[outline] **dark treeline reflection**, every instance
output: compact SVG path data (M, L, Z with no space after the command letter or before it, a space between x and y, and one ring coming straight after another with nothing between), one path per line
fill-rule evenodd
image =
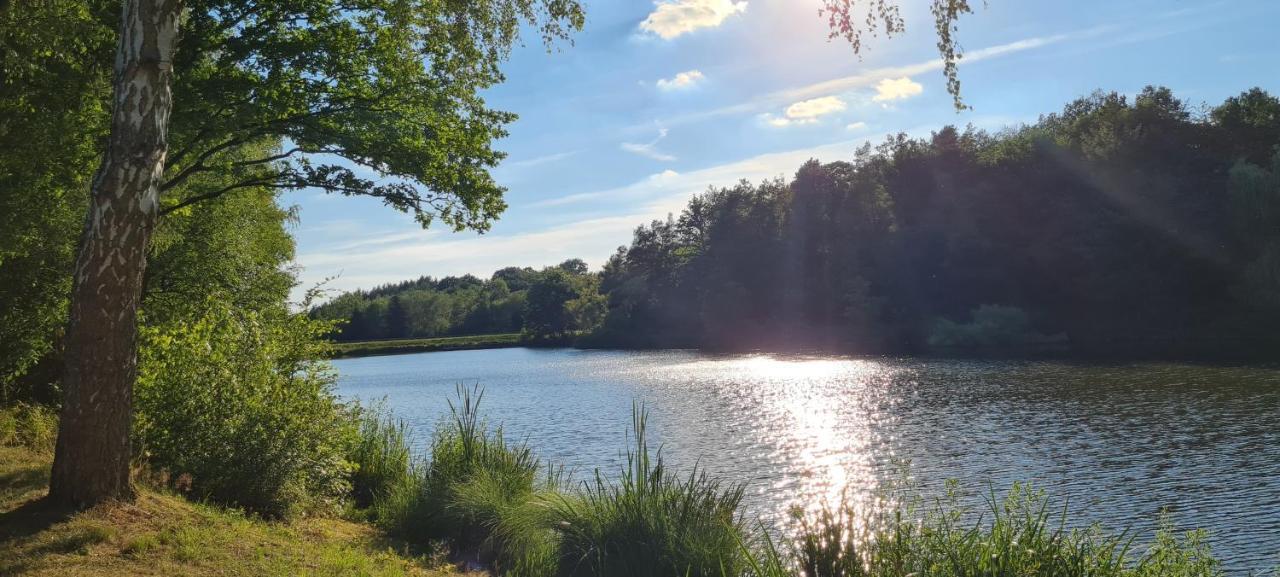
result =
M898 135L875 147L863 146L848 161L804 163L790 181L781 179L712 189L693 198L683 212L638 228L630 246L620 248L597 275L562 266L541 271L505 268L488 281L471 278L477 298L438 332L458 334L497 306L497 318L483 329L576 336L578 344L629 347L790 348L819 347L860 352L985 351L1205 355L1263 354L1276 348L1280 302L1280 101L1256 88L1212 108L1190 106L1163 88L1148 88L1132 99L1116 93L1094 93L1031 125L996 133L946 127L921 140ZM357 317L348 329L368 338L369 311L390 309L392 289L343 296L329 307ZM560 305L557 322L525 326L531 303L511 298L516 270L526 291L545 281L569 286L536 305L541 318Z

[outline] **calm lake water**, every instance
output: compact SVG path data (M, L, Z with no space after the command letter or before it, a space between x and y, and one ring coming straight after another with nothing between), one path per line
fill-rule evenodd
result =
M650 409L650 443L684 471L697 464L714 474L746 483L748 511L770 524L780 524L791 506L813 507L825 501L867 501L884 482L901 478L905 461L911 478L927 492L937 492L945 479L957 479L975 502L991 488L1002 491L1015 481L1029 481L1071 507L1073 517L1117 530L1130 527L1148 536L1161 512L1167 510L1176 526L1209 528L1214 549L1231 573L1268 572L1280 565L1280 369L1155 364L1103 365L1060 363L847 358L833 356L715 355L684 351L638 352L521 349L517 348L358 358L337 361L340 395L367 401L385 399L388 407L410 424L420 445L448 411L446 402L459 383L484 386L483 412L512 438L527 440L542 457L564 465L584 480L596 468L613 475L624 465L633 400Z

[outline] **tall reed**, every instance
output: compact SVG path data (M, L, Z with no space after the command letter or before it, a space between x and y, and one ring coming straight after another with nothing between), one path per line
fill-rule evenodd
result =
M348 459L355 467L351 479L353 504L360 508L371 507L375 502L387 499L392 493L410 485L412 480L414 465L412 451L408 442L408 431L404 422L391 416L382 403L361 410L359 414L359 433Z
M560 538L559 574L567 576L618 575L653 577L677 575L691 577L741 574L745 559L739 544L743 538L743 523L738 511L743 495L742 485L723 484L696 467L683 478L667 466L660 451L652 452L648 445L647 414L637 405L633 410L634 445L627 454L627 465L618 483L609 482L597 471L593 480L582 485L580 491L559 499L553 515Z
M1016 483L1003 499L989 493L982 514L972 515L959 503L955 483L949 483L946 495L927 505L919 497L909 497L904 505L874 512L860 511L846 505L824 510L811 518L798 519L799 533L784 545L770 539L755 550L746 549L753 577L913 577L1029 576L1042 577L1215 577L1223 574L1204 541L1204 533L1196 531L1179 536L1167 524L1157 533L1154 544L1143 554L1134 553L1134 538L1126 533L1108 535L1096 526L1085 529L1069 529L1066 507L1055 513L1044 493Z

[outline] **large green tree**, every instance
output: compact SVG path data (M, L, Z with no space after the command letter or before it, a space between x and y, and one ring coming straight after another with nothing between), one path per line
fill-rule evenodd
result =
M437 218L456 229L484 230L504 208L501 189L487 173L503 156L491 146L513 115L488 108L478 92L502 80L499 66L525 24L536 28L548 43L583 25L583 14L577 0L364 0L282 0L265 4L248 0L126 0L122 3L112 87L110 129L101 162L91 182L89 207L75 268L65 349L63 415L50 485L50 499L79 506L134 496L128 474L132 389L137 371L137 316L151 236L162 216L243 189L314 187L338 194L374 196L426 225ZM200 174L220 174L199 187Z
M55 346L55 335L65 323L66 295L70 287L69 269L74 258L75 233L84 213L85 200L82 193L98 155L106 120L104 95L109 89L111 28L103 23L118 18L118 10L79 0L50 0L0 7L0 346L0 401L44 395L32 390L47 375L32 368L41 358L48 358Z

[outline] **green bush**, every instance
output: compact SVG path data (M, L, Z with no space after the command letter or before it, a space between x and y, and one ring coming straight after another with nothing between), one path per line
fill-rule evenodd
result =
M1066 343L1065 335L1045 335L1034 331L1029 317L1026 312L1017 307L997 305L983 305L971 311L971 323L959 323L943 318L936 321L930 333L928 341L929 346L936 349L995 350L1028 349L1060 347Z
M52 451L57 437L57 415L53 410L43 406L20 403L13 406L0 409L0 445L20 446L39 451Z
M166 472L179 488L189 490L194 497L234 505L268 516L284 516L312 510L335 510L349 490L350 464L344 459L355 440L356 426L351 409L337 401L331 390L334 377L327 365L310 360L324 358L318 338L328 327L282 309L259 312L236 311L224 302L210 298L200 316L188 322L143 329L136 405L138 449L152 467Z
M565 576L622 575L644 577L743 575L746 565L742 546L744 533L738 507L743 496L743 488L737 485L724 486L696 469L683 479L665 465L660 451L652 455L647 444L645 413L637 407L632 414L636 445L628 452L628 464L620 483L609 483L597 472L594 481L583 485L581 493L560 499L554 511L554 527L560 535L559 574Z

